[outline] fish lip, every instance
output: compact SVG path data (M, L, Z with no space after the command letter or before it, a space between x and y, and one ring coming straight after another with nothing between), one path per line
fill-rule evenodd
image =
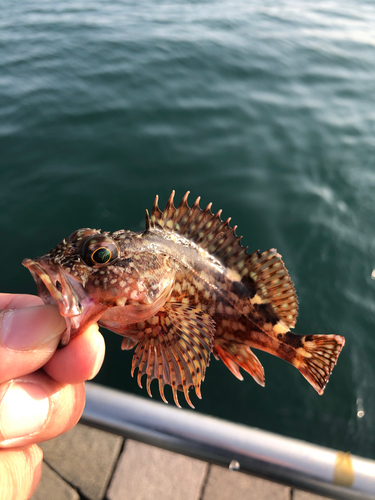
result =
M73 280L68 280L64 274L58 271L54 265L37 258L36 260L28 259L24 259L22 263L31 273L36 283L39 295L46 304L51 304L51 297L59 307L60 313L65 317L70 317L79 315L84 311L78 297L77 292L78 287L74 287Z
M82 286L71 277L59 269L52 263L41 258L33 259L24 259L22 263L30 272L37 286L37 294L42 299L45 304L57 305L61 314L65 320L67 328L62 337L60 343L60 347L65 345L69 342L72 331L77 330L83 317L84 309L82 303L87 301L87 296Z

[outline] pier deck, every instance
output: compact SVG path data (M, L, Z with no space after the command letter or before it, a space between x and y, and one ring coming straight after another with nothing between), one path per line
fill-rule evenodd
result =
M184 500L337 500L375 500L375 461L352 455L291 438L174 407L103 387L93 383L86 383L86 406L80 423L67 433L40 445L44 453L43 477L31 500Z
M43 475L40 483L31 500L118 500L301 500L326 500L330 498L317 495L234 470L230 470L207 462L119 436L78 423L75 428L63 435L40 445L44 453Z

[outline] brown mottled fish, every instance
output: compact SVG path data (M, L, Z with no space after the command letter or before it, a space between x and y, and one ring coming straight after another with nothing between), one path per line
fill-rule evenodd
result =
M192 406L188 390L193 386L197 395L201 397L200 389L211 354L222 361L237 378L242 380L241 368L248 372L260 385L264 386L264 370L251 348L257 348L286 360L297 368L318 393L322 394L345 341L340 335L296 335L289 330L295 326L298 308L295 289L281 258L275 249L248 254L235 233L236 227L229 227L229 219L221 221L221 210L214 215L211 211L211 203L201 211L198 198L190 209L187 202L188 191L178 207L173 206L173 191L163 212L159 210L157 196L150 216L146 210L146 231L138 233L122 230L112 233L86 228L74 232L43 257L23 260L36 282L38 294L46 304L57 304L66 321L67 329L61 341L62 347L94 322L123 336L122 349L135 349L132 365L132 376L138 367L138 382L141 387L141 378L145 373L147 390L151 397L151 380L158 379L160 394L165 403L164 384L170 384L175 402L179 407L177 391L183 391L187 402Z

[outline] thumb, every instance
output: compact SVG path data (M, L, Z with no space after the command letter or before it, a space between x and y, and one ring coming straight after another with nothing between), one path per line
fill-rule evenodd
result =
M38 369L46 363L52 356L66 327L65 320L60 314L57 306L45 305L43 306L31 307L20 309L0 311L0 383L25 374L30 373Z
M0 490L0 499L19 500L25 500L31 497L40 479L42 471L42 461L43 455L42 451L36 444L13 449L0 451L0 469L1 473Z

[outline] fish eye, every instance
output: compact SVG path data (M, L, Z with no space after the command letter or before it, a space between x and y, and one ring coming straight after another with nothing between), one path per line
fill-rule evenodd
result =
M119 253L117 245L111 238L105 235L96 234L86 239L81 247L80 254L81 259L88 265L92 267L98 267L110 264L117 260Z
M104 247L100 247L95 250L91 256L92 260L99 264L104 264L108 262L111 258L111 252L108 248Z

